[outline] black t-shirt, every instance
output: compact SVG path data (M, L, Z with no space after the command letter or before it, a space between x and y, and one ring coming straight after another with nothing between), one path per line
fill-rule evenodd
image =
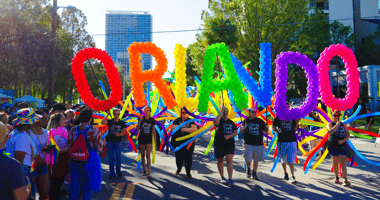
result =
M191 139L191 138L179 141L175 141L177 138L185 136L191 134L187 132L182 132L181 129L179 129L172 135L171 139L171 143L174 148L178 147L179 146L187 141ZM181 117L174 120L173 125L180 125L184 122ZM195 125L195 123L193 122L191 122L183 126L181 127L183 128L189 128L193 125ZM185 122L191 119L189 117ZM185 147L181 149L186 149L186 147ZM194 143L193 144L194 146Z
M21 165L18 161L13 158L4 155L0 155L0 181L1 185L0 190L0 199L3 200L11 200L13 199L13 195L12 190L14 190L27 185L28 181Z
M368 117L366 119L366 124L368 124L369 123L371 118L372 118L372 120L370 124L374 124L374 117L372 116Z
M262 119L258 118L252 119L248 118L243 121L244 128L245 126L244 136L245 144L254 145L263 145L263 131L264 131L266 126L264 121Z
M277 117L276 117L273 122L273 126L275 126L282 129L282 133L278 133L278 142L295 142L296 140L295 134L295 130L294 130L297 124L296 120L290 120L292 121L286 120L281 120Z
M150 117L147 121L144 116L143 118L140 125L140 130L139 139L145 140L149 140L153 138L152 137L153 129L156 124L155 120L152 118Z
M109 128L109 131L107 136L106 137L106 141L109 142L121 142L123 138L122 136L118 137L117 135L116 137L116 133L121 133L126 126L125 122L118 120L120 121L116 122L113 120L107 120Z
M233 134L234 131L237 130L237 127L233 121L229 119L225 120L222 118L221 117L219 125L215 128L217 128L216 132L215 139L214 143L215 147L226 149L233 148L235 147L235 143L234 138L230 138L229 140L225 140L224 136Z
M329 144L329 148L333 148L333 147L337 148L342 147L347 145L345 141L344 143L339 145L338 140L341 140L346 137L346 132L345 128L343 124L341 124L335 132L334 134L330 135L328 140ZM332 128L337 124L333 122L332 122Z

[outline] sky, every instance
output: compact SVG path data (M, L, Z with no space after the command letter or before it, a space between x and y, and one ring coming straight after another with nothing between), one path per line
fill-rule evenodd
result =
M65 7L72 5L79 9L86 15L88 23L86 27L87 32L93 36L97 48L105 50L105 35L98 36L97 34L105 34L105 16L107 10L140 11L148 11L152 16L153 32L161 31L184 30L196 29L200 28L202 23L201 16L203 10L207 10L208 0L132 0L58 0L58 6ZM196 41L196 36L197 31L193 31L189 32L161 33L153 33L152 37L152 41L165 52L168 62L168 70L171 71L174 69L174 53L175 44L178 43L186 47L190 44ZM168 72L164 75L167 77L171 75ZM58 12L61 13L63 9L61 7ZM155 65L155 62L153 62L153 69Z

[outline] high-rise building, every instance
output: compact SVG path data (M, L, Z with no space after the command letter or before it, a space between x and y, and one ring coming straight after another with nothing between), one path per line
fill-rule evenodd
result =
M346 26L350 26L355 34L355 43L353 49L357 46L365 43L365 37L369 36L370 34L374 34L380 22L379 5L379 0L314 0L309 6L323 9L327 19L331 23L337 20L341 23Z
M110 55L116 65L126 65L126 74L129 75L129 61L127 49L132 42L152 42L152 16L148 12L138 11L107 11L106 16L106 35L105 48L106 52ZM148 54L141 54L142 70L152 69L152 56ZM123 49L125 53L123 57Z

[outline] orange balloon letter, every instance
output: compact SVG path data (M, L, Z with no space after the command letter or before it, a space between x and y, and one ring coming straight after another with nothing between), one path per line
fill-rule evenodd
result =
M130 59L129 57L130 65L130 73L132 86L133 96L135 100L136 107L141 107L145 105L143 87L144 82L150 81L155 84L155 86L158 90L166 105L170 109L177 105L175 101L169 88L162 78L162 77L167 70L167 61L166 56L162 50L154 44L149 42L141 43L137 43L135 42L128 47ZM141 71L140 54L145 53L151 54L156 59L157 65L154 70Z

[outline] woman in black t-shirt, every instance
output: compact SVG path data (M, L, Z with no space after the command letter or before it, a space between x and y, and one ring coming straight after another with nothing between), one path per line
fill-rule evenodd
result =
M139 149L141 153L141 157L143 169L143 176L147 176L149 179L150 177L151 160L150 155L152 147L152 141L156 142L156 134L155 127L156 123L154 119L150 117L151 112L151 108L149 107L145 107L144 110L144 116L140 116L137 127L135 128L140 132L138 137ZM145 165L145 164L147 162L147 171ZM153 134L154 139L153 141L152 136ZM146 162L145 161L145 156L146 158Z
M346 125L341 122L340 121L340 117L341 115L339 111L334 111L333 114L333 122L330 122L327 127L329 135L330 135L328 141L329 141L328 148L333 160L333 167L335 175L336 176L335 183L339 183L339 162L340 162L342 170L342 175L345 180L343 184L345 186L349 186L350 184L347 179L347 165L346 167L347 160L346 151L344 150L344 146L347 146L346 141L349 139L350 135L349 131Z
M234 138L237 134L237 127L232 120L228 119L228 115L229 111L224 105L222 110L213 122L216 128L215 138L214 145L214 152L215 156L218 160L218 170L221 177L221 182L231 187L235 186L232 180L233 168L233 156L235 152L235 143ZM224 176L224 169L223 165L224 161L224 157L226 157L227 169L229 180L227 181Z
M191 173L190 173L192 165L192 158L195 145L195 140L188 150L186 145L185 146L177 151L175 153L177 169L175 175L179 175L180 172L182 168L184 162L185 162L186 176L189 179L193 178L192 177ZM190 139L191 138L179 141L176 141L176 139L190 134L191 133L197 130L197 128L194 122L191 122L185 125L184 125L172 135L171 139L171 143L174 148L175 148L181 145ZM177 118L173 123L171 130L173 130L183 123L184 123L189 120L187 113L182 109L181 110L181 117Z
M115 178L114 160L116 160L116 174L120 177L122 176L121 167L121 144L123 136L124 135L126 126L124 122L120 120L120 110L116 108L116 109L113 110L114 119L108 120L109 112L110 111L107 111L107 115L101 122L102 125L109 125L108 134L106 137L106 145L108 153L109 161L109 167L110 173L109 178L110 180Z

